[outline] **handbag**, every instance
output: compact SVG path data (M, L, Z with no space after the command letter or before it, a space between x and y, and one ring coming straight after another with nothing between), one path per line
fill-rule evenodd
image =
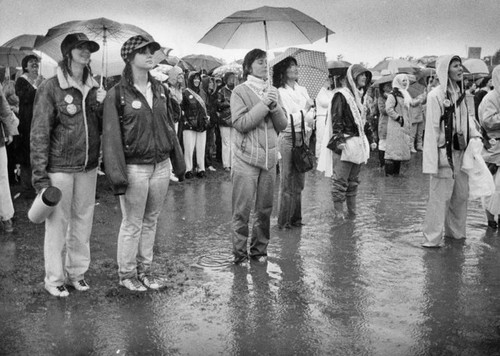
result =
M295 141L295 131L293 119L293 115L290 115L291 120L292 134L292 161L294 166L299 173L304 173L312 169L314 165L314 155L309 148L305 142L304 137L305 125L303 112L301 110L301 124L302 132L301 130L302 139L302 143L300 146L296 146Z

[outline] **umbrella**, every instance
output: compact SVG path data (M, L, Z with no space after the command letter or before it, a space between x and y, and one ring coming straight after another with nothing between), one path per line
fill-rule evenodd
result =
M296 59L299 66L298 68L299 76L299 83L306 88L311 98L315 98L328 78L328 71L326 59L324 52L313 51L297 48L290 48L270 61L271 72L270 73L270 77L272 77L273 67L287 57L292 57Z
M28 50L23 50L15 49L11 47L5 47L1 46L0 49L0 65L7 67L20 67L21 65L22 59L26 56L30 54L37 55L33 52Z
M489 72L488 67L484 61L480 59L472 58L464 61L463 62L463 67L470 73L466 73L466 77L470 77L474 80L478 78L483 78L489 75Z
M382 84L388 83L388 82L392 83L393 79L395 78L396 74L390 73L388 74L380 76L377 80L376 79L373 83L374 86L378 86Z
M243 74L243 70L242 65L235 62L227 64L226 64L219 67L214 70L213 70L212 74L213 76L222 78L225 74L229 72L233 72L238 77L242 75Z
M327 64L330 75L334 76L338 76L346 74L348 67L352 64L346 61L328 61Z
M385 69L390 71L390 72L395 74L399 73L403 73L412 74L416 73L420 68L418 65L414 64L409 61L402 59L385 59L377 64L372 70L381 71Z
M324 37L328 40L328 35L335 33L311 17L293 8L284 8L263 6L252 10L239 11L225 18L219 22L202 37L198 42L215 46L220 48L229 49L263 48L267 51L272 48L277 48L301 44L310 44ZM269 72L269 61L268 63L268 74Z
M164 64L175 65L175 64L168 63L171 58L172 58L169 54L174 49L166 47L161 47L160 50L156 51L153 56L153 63L158 64L165 60Z
M27 34L23 34L15 37L3 44L2 47L8 47L20 50L31 50L35 48L35 44L41 42L45 37L41 35Z
M71 33L81 32L86 34L90 39L101 43L101 49L93 57L91 66L94 73L101 74L101 77L119 74L123 68L124 64L120 56L120 50L123 43L129 38L136 35L141 35L151 41L153 37L147 32L136 26L128 24L124 24L104 18L98 18L89 20L65 22L49 29L44 39L36 43L35 48L45 53L57 61L62 59L60 44L66 36ZM113 58L107 57L109 52Z
M209 72L220 66L225 63L220 59L216 58L212 56L200 54L187 55L189 56L182 57L182 59L193 67L198 71L203 69Z

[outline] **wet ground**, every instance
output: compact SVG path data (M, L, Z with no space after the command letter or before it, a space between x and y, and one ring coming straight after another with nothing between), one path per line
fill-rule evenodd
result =
M121 216L117 199L111 194L104 177L100 177L91 246L92 262L86 278L91 286L90 292L82 293L71 290L67 299L53 298L43 290L43 226L29 223L26 217L29 201L15 199L17 231L12 235L0 234L0 354L15 355L397 355L500 355L500 234L487 228L479 201L470 202L466 241L447 241L443 249L421 249L421 230L428 190L428 179L420 173L420 155L416 155L399 178L385 178L373 160L363 169L358 201L358 217L353 221L336 222L332 219L329 181L318 172L308 173L303 198L304 227L281 231L277 229L274 214L268 265L245 268L231 266L230 219L230 175L219 170L205 178L171 185L160 221L156 240L154 270L169 281L163 290L136 294L118 286L116 260L116 238Z

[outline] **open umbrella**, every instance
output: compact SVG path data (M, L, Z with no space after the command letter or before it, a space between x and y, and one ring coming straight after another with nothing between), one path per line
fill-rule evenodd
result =
M1 46L0 49L0 66L11 67L20 67L23 58L29 54L37 55L35 53L29 50L21 50L10 47L5 47Z
M467 59L462 63L463 67L469 72L465 74L467 78L472 78L472 80L475 80L479 78L483 78L488 76L489 75L489 71L488 67L484 61L480 59L472 58L468 59Z
M123 69L124 65L120 55L120 49L123 43L129 38L136 35L141 35L151 41L153 37L147 32L136 26L128 24L124 24L104 18L99 18L90 20L65 22L49 29L44 39L36 43L35 48L45 53L57 61L62 59L60 45L67 34L80 32L85 33L90 39L101 43L101 49L93 57L91 66L94 73L101 74L101 77L119 74L119 68ZM110 63L112 63L113 70L111 73L108 69ZM110 60L108 53L112 56Z
M197 54L192 55L185 56L181 58L181 59L188 63L198 71L203 69L209 72L220 66L224 64L223 60L214 57L209 55Z
M387 70L395 74L400 73L415 74L420 68L419 66L411 62L404 59L385 59L377 64L372 70L377 71Z
M331 75L334 76L344 75L347 71L348 67L352 64L346 61L328 61L327 64L328 70Z
M325 52L313 51L297 48L290 48L270 61L271 72L269 73L271 78L273 74L273 67L287 57L292 57L296 59L298 64L299 79L299 83L306 88L311 98L315 98L328 78L328 71Z
M227 64L226 64L219 67L213 70L212 75L216 77L222 78L226 73L230 72L234 73L237 77L241 76L243 74L243 70L242 65L235 62Z
M36 43L40 43L45 37L41 35L27 34L23 34L18 36L17 36L6 42L1 47L8 47L20 50L34 50Z
M215 46L220 48L229 49L263 48L267 51L272 48L277 48L301 44L313 43L320 39L334 33L328 28L309 16L293 8L284 8L263 6L252 10L239 11L225 18L219 22L202 37L198 42Z

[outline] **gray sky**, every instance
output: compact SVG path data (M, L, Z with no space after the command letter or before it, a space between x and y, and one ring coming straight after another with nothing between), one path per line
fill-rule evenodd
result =
M66 21L104 17L117 21L136 25L150 33L161 45L173 48L172 54L179 56L202 53L224 58L229 61L243 57L247 50L224 50L196 43L219 20L237 11L251 9L262 6L293 7L314 18L335 32L326 44L323 39L312 45L300 46L304 48L324 51L329 59L335 59L341 53L344 59L355 63L363 61L372 66L387 56L397 57L409 55L416 57L428 55L457 54L466 57L466 47L483 47L482 56L493 54L500 46L500 2L496 0L283 0L264 1L260 0L102 0L0 0L0 44L20 34L45 34L49 28Z

